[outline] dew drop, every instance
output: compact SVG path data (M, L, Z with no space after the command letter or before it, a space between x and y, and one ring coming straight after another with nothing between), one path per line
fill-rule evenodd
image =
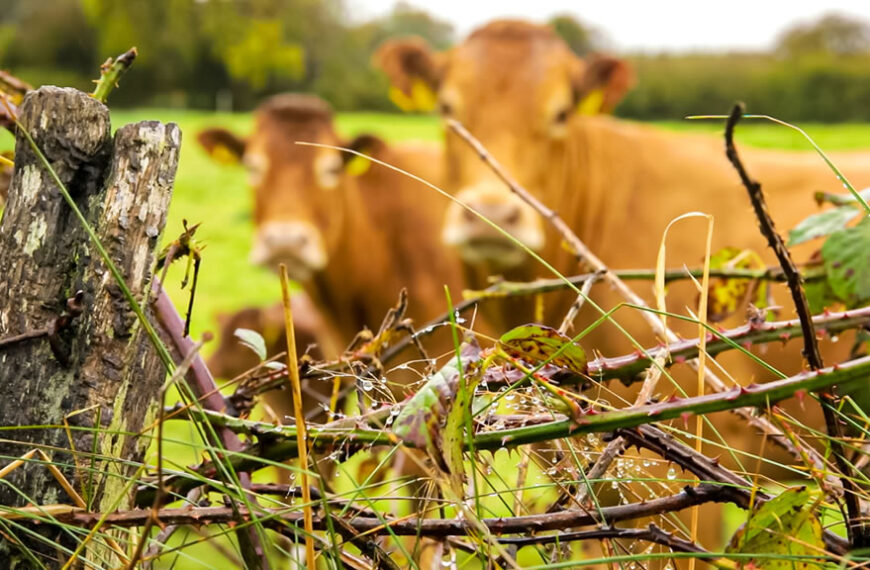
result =
M676 472L673 466L669 468L669 469L666 476L668 480L675 480L676 478Z
M361 381L361 386L364 391L368 392L372 390L373 388L373 383L369 380L366 379Z

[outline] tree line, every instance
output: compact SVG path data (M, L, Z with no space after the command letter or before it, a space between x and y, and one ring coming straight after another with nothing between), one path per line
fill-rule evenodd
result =
M423 37L438 49L447 48L458 39L451 24L401 1L388 14L364 22L355 17L342 0L150 0L144 3L121 0L6 0L0 15L0 66L35 84L55 83L88 89L93 70L102 60L137 45L140 54L135 73L125 77L125 89L117 92L117 106L155 106L248 110L264 97L282 91L315 92L341 110L395 110L388 98L388 82L369 64L373 51L388 37L415 34ZM640 119L675 119L690 114L717 112L742 99L751 112L773 114L792 121L870 121L870 24L833 13L814 22L797 25L785 32L768 51L749 53L623 55L635 65L638 83L617 110L618 115ZM606 35L571 16L557 16L549 22L580 55L610 47Z

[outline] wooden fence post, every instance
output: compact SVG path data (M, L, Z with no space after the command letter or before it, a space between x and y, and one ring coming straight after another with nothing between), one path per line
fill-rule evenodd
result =
M150 438L134 436L154 418L156 398L166 378L166 369L87 234L21 132L16 141L16 166L5 212L0 223L0 426L52 426L43 428L5 429L0 436L0 467L37 446L49 454L93 511L107 509L116 501L148 445ZM164 225L177 163L181 135L177 125L146 122L121 127L112 141L108 108L87 95L72 89L45 87L28 94L20 108L20 120L53 166L121 272L134 297L147 309L155 250ZM0 505L74 504L43 464L34 461L10 473L0 483ZM0 561L17 555L4 533L64 562L52 542L68 547L76 544L58 528L40 527L45 534L44 543L4 526L0 535ZM119 508L129 505L128 497L122 497Z

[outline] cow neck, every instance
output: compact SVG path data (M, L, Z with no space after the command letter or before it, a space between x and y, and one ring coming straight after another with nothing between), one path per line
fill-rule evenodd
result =
M377 310L377 303L372 301L372 296L377 290L378 275L384 272L384 247L371 223L371 217L360 199L358 187L353 179L348 179L341 189L341 194L335 204L336 215L341 216L335 232L330 261L326 269L316 274L306 289L314 302L342 337L342 341L347 342L364 326L377 327L383 315L374 314Z
M627 193L625 189L634 185L630 180L634 175L631 163L622 156L628 149L627 142L618 133L611 118L578 117L569 135L562 163L562 178L559 192L550 192L558 196L556 208L569 226L594 253L600 251L608 236L620 235L611 231L618 225L629 231L630 221L622 216L626 211Z

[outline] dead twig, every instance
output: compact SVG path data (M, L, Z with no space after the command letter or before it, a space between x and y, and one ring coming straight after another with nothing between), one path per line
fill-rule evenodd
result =
M712 501L720 502L729 500L727 491L720 485L701 484L695 487L689 487L671 496L625 505L606 507L594 512L581 509L569 509L561 512L512 517L483 518L479 521L493 534L507 534L539 532L596 524L606 519L608 524L659 515ZM345 520L346 525L358 533L368 533L380 535L415 536L444 537L465 535L477 528L463 518L441 519L406 517L395 520L354 516ZM239 523L249 521L252 515L240 505L236 511L228 507L206 507L162 509L158 514L159 522L169 525L193 525ZM61 513L55 516L60 522L87 528L102 522L103 526L118 527L141 527L152 514L149 509L136 509L109 514L75 511ZM256 516L261 517L263 526L283 532L297 533L304 514L297 510L257 509ZM327 525L326 517L319 515L312 519L313 530L325 530Z
M519 547L589 540L599 540L607 538L628 540L635 541L640 540L665 546L672 551L705 554L709 554L709 552L695 543L678 537L651 523L646 529L609 527L587 530L546 535L500 538L499 541L503 544Z

